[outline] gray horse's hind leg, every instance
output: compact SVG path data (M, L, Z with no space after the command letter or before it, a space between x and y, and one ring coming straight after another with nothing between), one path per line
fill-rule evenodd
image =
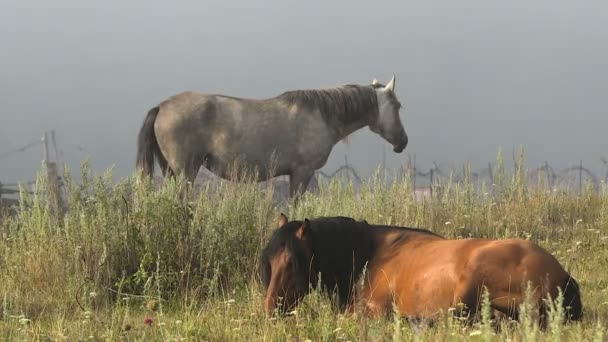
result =
M168 174L174 177L183 177L184 182L189 182L193 185L196 178L202 162L197 159L193 158L184 159L175 157L169 161Z
M170 178L168 177L174 178L175 176L174 172L173 171L169 166L167 160L166 161L163 157L163 160L159 162L162 174L164 178Z
M295 203L297 203L299 199L299 196L305 192L309 183L312 178L314 174L314 170L309 170L299 169L290 174L290 198L295 200Z

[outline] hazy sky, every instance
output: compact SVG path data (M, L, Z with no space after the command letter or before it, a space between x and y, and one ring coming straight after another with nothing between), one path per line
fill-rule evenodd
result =
M337 144L324 170L331 171L344 161L344 154L365 175L381 162L384 147L388 166L399 166L415 153L418 166L427 169L434 160L444 165L469 161L478 168L495 159L499 145L509 157L514 146L525 145L528 165L535 166L545 160L561 168L581 160L603 172L599 158L608 155L608 1L490 1L486 0L436 1L321 1L166 1L0 0L0 154L39 138L45 129L54 129L66 160L74 169L89 153L95 169L102 170L115 164L115 175L126 176L134 170L137 132L148 110L165 98L185 89L247 97L270 97L290 89L326 87L350 83L370 83L374 77L386 83L394 72L397 78L396 91L404 106L402 117L411 142L403 154L394 154L389 144L365 128L354 135L350 145ZM43 155L40 147L0 159L0 181L32 179Z

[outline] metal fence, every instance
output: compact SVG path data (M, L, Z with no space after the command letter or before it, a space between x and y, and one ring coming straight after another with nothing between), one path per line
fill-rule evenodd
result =
M465 163L462 167L454 168L439 167L434 161L431 167L421 168L416 165L415 160L410 160L407 164L396 170L386 170L381 167L381 174L386 175L391 171L398 177L404 178L407 174L412 184L414 198L420 199L430 196L434 188L449 180L455 183L460 183L467 181L476 184L483 182L488 185L494 184L497 175L496 166L489 162L485 168L471 170ZM600 183L608 184L608 160L602 157L601 161L605 168L603 176L595 174L580 161L575 165L566 168L556 169L547 162L535 168L522 171L523 179L531 185L537 184L540 178L545 180L543 184L549 189L558 189L582 192L584 187L588 184L594 189L600 189ZM319 181L328 181L334 179L349 182L356 186L362 184L365 179L349 162L345 156L344 164L336 168L333 172L317 171L316 176L309 185L308 189L313 191L317 189ZM17 184L8 184L0 182L0 206L11 206L17 204L19 191ZM286 197L289 185L286 177L277 177L271 181L278 196ZM58 180L54 184L61 188L63 183L58 174L56 164L48 161L46 165L49 169L49 175ZM218 180L216 176L205 170L201 170L197 183L213 182ZM505 170L506 175L512 175L518 166L514 165L510 170ZM65 189L55 189L58 195L62 194ZM35 183L31 181L22 184L29 186Z

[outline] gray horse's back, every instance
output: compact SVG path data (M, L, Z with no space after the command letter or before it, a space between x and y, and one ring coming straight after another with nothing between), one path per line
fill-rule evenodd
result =
M281 104L272 104L268 101L238 98L221 95L192 92L183 92L169 98L159 105L160 109L154 128L157 140L163 155L168 156L168 165L177 174L182 174L189 179L194 179L200 166L204 166L221 177L231 179L232 164L239 158L246 165L249 171L258 170L261 181L267 179L273 151L292 145L282 132L289 131L289 126L285 127L286 123L282 118L285 111Z

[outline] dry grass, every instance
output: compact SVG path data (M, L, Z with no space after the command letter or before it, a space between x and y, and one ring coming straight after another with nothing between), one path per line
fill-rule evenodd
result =
M239 340L415 340L606 340L608 315L608 282L605 271L608 267L608 194L605 183L599 191L587 187L583 194L547 191L541 179L536 187L523 183L523 166L510 175L497 166L494 177L496 184L482 185L443 183L444 196L422 203L414 202L408 178L387 182L373 177L359 189L336 180L321 186L318 193L305 195L297 208L274 203L271 189L262 189L252 182L234 183L223 182L212 189L202 189L200 197L184 199L182 188L170 181L157 190L133 177L113 185L110 173L93 177L84 162L79 183L67 176L68 209L61 218L51 213L46 195L46 180L40 176L34 196L23 195L22 205L16 217L3 217L0 224L0 335L7 340L203 340L216 341ZM525 318L496 332L488 318L472 328L463 328L459 323L447 318L435 327L421 330L413 329L407 321L397 318L371 321L334 312L323 294L314 292L290 317L270 321L263 316L257 268L259 252L275 224L279 211L286 211L292 219L325 215L346 215L373 223L423 227L452 238L475 237L499 238L516 237L533 240L553 253L576 278L582 289L585 319L579 323L562 325L555 320L547 331L541 332Z

